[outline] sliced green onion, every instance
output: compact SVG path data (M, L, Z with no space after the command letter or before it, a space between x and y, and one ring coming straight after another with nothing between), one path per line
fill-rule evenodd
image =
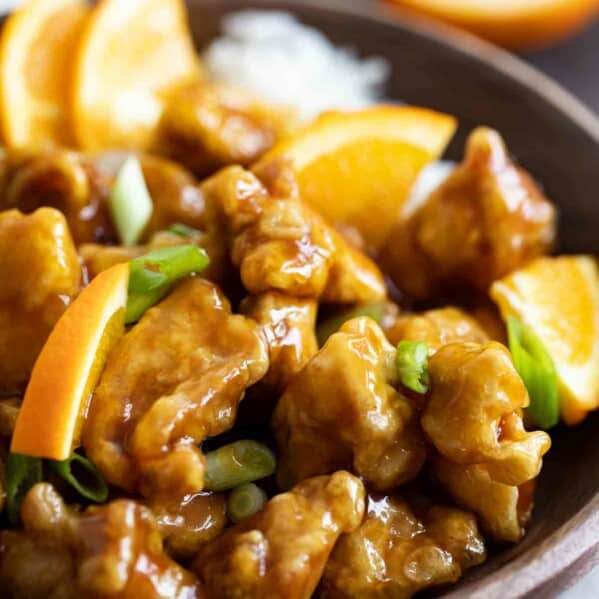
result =
M204 250L194 245L182 245L180 246L160 248L140 257L130 261L130 275L128 293L128 299L125 320L127 324L137 321L145 311L165 296L176 281L192 273L201 272L209 263L209 258Z
M252 516L263 508L267 500L267 494L259 487L253 483L248 483L239 486L232 490L228 497L227 504L227 512L229 517L234 523L238 523Z
M423 394L427 392L429 383L428 366L428 346L425 342L417 341L401 341L397 347L397 357L396 359L401 383L407 388L418 393Z
M114 222L121 242L125 245L133 245L139 240L152 215L153 204L145 182L142 169L138 159L135 155L131 155L124 162L119 171L109 198L109 204Z
M366 316L371 318L380 324L386 308L385 304L379 303L372 303L358 306L334 316L320 323L317 328L317 338L320 346L323 346L326 341L333 333L337 332L345 322L357 317Z
M98 469L91 461L77 453L73 453L70 457L63 461L48 460L48 464L52 470L72 487L83 497L96 503L101 503L105 502L108 496L108 487L103 477Z
M175 223L168 228L168 231L175 234L185 238L195 239L201 236L201 232L196 229L180 223Z
M556 425L559 421L559 404L557 374L553 360L543 344L530 327L522 323L519 319L510 316L507 320L508 342L514 365L527 388L530 399L530 404L527 410L527 418L541 428L548 429Z
M6 499L7 513L9 521L12 525L17 525L20 519L20 511L22 502L30 488L42 481L42 460L39 458L16 453L10 453L7 459L5 471L6 483Z
M276 458L272 451L261 443L251 440L242 440L224 446L206 454L205 489L216 491L228 490L253 481L268 477L273 474L276 468Z

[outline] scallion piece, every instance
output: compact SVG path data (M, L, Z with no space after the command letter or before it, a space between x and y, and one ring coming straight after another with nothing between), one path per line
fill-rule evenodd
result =
M380 324L385 310L385 304L379 303L372 303L358 306L327 319L318 324L316 333L319 344L322 347L328 338L334 333L338 331L345 322L354 318L365 316L371 318Z
M42 460L39 458L16 453L10 453L7 459L5 472L6 482L6 506L9 522L13 525L17 525L20 519L20 511L22 502L28 491L36 484L42 481Z
M206 454L205 489L216 491L228 490L253 481L268 477L273 474L276 468L276 458L272 451L261 443L251 440L240 440L224 446Z
M554 362L543 344L530 327L526 325L516 318L510 316L507 320L508 342L514 365L527 388L531 403L527 409L527 418L542 429L548 429L556 425L559 421L559 405L557 375Z
M151 217L153 209L153 204L145 182L142 169L138 159L135 155L131 155L124 162L119 171L109 198L109 204L114 222L121 242L125 245L133 245L138 241Z
M267 500L267 494L259 487L253 483L248 483L239 486L232 490L228 497L227 504L227 512L229 517L234 523L238 523L252 516L263 508Z
M96 503L101 503L105 502L108 496L108 487L103 477L97 467L86 458L79 454L73 453L70 457L63 461L48 460L48 464L52 470L72 487L83 497Z
M201 236L201 232L196 229L180 223L175 223L168 228L168 231L177 235L181 237L192 239L196 239Z
M428 366L428 346L425 342L417 341L401 341L397 347L397 357L396 359L401 383L407 388L418 393L423 394L427 392L429 383Z
M205 269L209 262L208 256L204 250L194 245L183 245L179 246L161 248L130 261L130 273L127 308L125 319L127 324L137 321L146 310L165 296L176 281L192 273L198 273Z

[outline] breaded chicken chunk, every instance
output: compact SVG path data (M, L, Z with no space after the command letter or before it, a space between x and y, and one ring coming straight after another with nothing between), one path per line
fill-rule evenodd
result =
M423 465L427 451L416 413L410 401L397 391L398 375L395 361L396 351L388 342L380 328L372 319L363 317L348 321L328 339L324 346L292 381L279 401L272 419L272 429L279 450L278 477L281 487L286 488L309 476L328 473L344 468L362 477L371 488L379 490L391 489L415 477Z
M247 387L259 380L268 370L267 348L257 324L244 316L231 314L229 303L214 285L202 279L191 278L181 283L164 301L146 312L139 322L121 339L109 356L98 386L93 396L83 432L83 444L90 458L98 465L109 482L129 490L139 489L146 496L163 495L180 496L201 491L204 483L204 458L197 444L207 437L222 433L233 425L238 405Z
M131 500L117 500L102 506L89 508L79 515L66 507L52 486L47 483L40 483L32 488L26 496L21 511L24 530L0 532L0 588L7 591L10 597L33 599L77 599L83 597L94 599L200 599L206 597L196 577L167 557L162 550L162 542L155 522L149 509Z
M525 385L515 369L507 348L496 342L481 344L464 342L445 345L429 361L430 393L422 418L422 427L441 455L461 465L481 464L493 480L510 485L520 485L536 477L542 467L542 457L551 447L550 437L543 431L526 432L521 417L522 409L528 406L529 398Z
M437 506L426 509L420 518L415 515L408 503L397 496L375 495L370 494L367 499L366 517L356 531L342 536L336 545L324 573L319 596L323 599L407 599L422 590L438 585L457 581L466 569L484 562L486 555L484 542L478 531L476 520L472 515L454 508Z
M14 209L0 213L0 391L10 392L24 389L34 363L49 334L57 321L79 291L81 283L81 268L65 218L59 211L51 208L41 208L28 216Z
M344 471L339 471L332 475L313 478L303 481L289 492L275 496L254 516L228 530L202 549L192 564L192 569L203 581L210 597L225 599L249 598L256 599L310 599L319 581L330 553L341 533L350 533L360 525L364 511L364 487L357 478Z
M545 197L529 174L512 162L502 139L496 131L478 127L469 137L464 160L446 180L415 210L406 210L386 243L382 256L383 267L391 276L398 287L417 299L430 299L444 291L476 289L486 293L490 284L550 249L555 237L556 209Z

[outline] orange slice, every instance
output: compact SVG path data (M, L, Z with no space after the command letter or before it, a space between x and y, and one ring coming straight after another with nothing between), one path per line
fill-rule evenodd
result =
M599 270L594 259L589 256L563 256L555 258L546 257L535 260L525 267L494 283L491 288L491 296L498 305L504 319L511 315L516 316L529 325L545 345L555 363L560 386L560 407L563 420L568 424L574 424L584 419L587 413L599 407Z
M595 0L401 0L392 0L396 3L409 10L453 24L500 45L511 48L526 48L544 46L558 41L572 34L593 20L599 11L599 3Z
M0 115L5 142L10 146L37 146L50 143L67 144L72 142L67 117L67 106L73 53L90 9L85 0L30 0L8 18L3 28L0 45Z
M129 264L125 263L114 266L98 275L81 293L64 313L55 326L35 363L16 424L10 451L33 456L62 460L66 459L77 445L82 417L86 410L89 398L96 384L108 353L124 330L124 320L129 274Z
M258 175L274 172L283 165L290 166L295 173L302 198L332 223L342 223L356 227L372 247L380 247L400 213L401 208L422 168L431 161L437 159L444 150L456 127L456 122L453 117L426 109L403 106L381 106L357 112L324 114L311 124L277 144L253 167Z
M199 61L195 54L182 0L102 0L93 10L82 37L75 61L72 105L74 129L82 149L124 148L147 149L151 144L168 95L174 88L197 77L199 73Z

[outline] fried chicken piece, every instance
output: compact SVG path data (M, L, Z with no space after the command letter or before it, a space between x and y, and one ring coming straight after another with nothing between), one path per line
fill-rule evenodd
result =
M277 405L272 421L272 430L278 446L278 481L284 489L307 477L347 469L364 478L369 487L378 490L387 490L409 481L417 475L425 460L427 451L416 413L410 401L397 391L398 377L395 361L396 351L387 341L378 325L370 318L357 318L347 322L329 338L323 347L291 382Z
M484 543L478 531L475 518L471 515L458 509L438 506L427 509L420 519L416 516L406 501L397 496L368 495L366 515L361 525L356 531L342 536L336 545L327 564L323 577L319 596L323 599L408 599L418 592L439 585L457 581L466 569L484 562L486 555Z
M109 356L98 386L93 396L83 432L83 444L89 456L99 467L109 482L128 490L138 489L145 496L169 495L179 497L202 490L204 482L204 458L197 444L207 437L222 433L232 426L238 405L247 387L259 380L268 370L267 348L256 323L240 315L231 314L229 303L214 284L192 277L178 285L166 299L146 312L139 322L119 342Z
M461 465L479 464L486 469L492 480L509 485L519 485L536 477L542 467L542 457L549 449L551 443L549 435L542 431L527 432L522 422L521 410L529 405L529 397L525 386L515 369L507 348L496 342L481 344L462 342L444 346L429 360L430 393L421 421L424 430L442 455Z
M535 480L531 480L519 486L503 484L492 479L485 467L479 464L464 466L437 455L432 458L432 468L433 474L459 505L474 512L479 518L481 526L486 535L498 542L517 542L522 538L532 510Z
M386 290L382 275L374 263L362 253L350 247L342 237L317 214L301 201L293 184L279 185L270 192L255 175L238 167L231 167L221 171L202 185L207 204L221 208L224 230L218 234L231 238L230 258L233 264L239 268L243 285L252 294L260 294L269 291L279 291L295 297L320 299L327 302L352 303L366 303L386 298Z
M455 307L446 307L440 309L430 310L422 313L406 314L400 314L390 328L385 330L388 339L394 345L405 340L427 342L429 349L430 356L446 344L461 341L468 341L483 343L489 340L488 336L476 320L465 312Z
M246 299L242 307L243 313L252 318L261 326L269 346L270 364L268 374L261 380L261 385L266 385L272 390L281 392L287 385L293 376L303 368L310 358L316 354L318 347L315 331L317 304L313 299L303 299L290 297L278 292L267 292L258 296L251 296Z
M52 207L63 213L67 221L75 243L99 241L116 241L116 234L107 209L107 200L113 181L113 174L99 168L93 159L78 152L57 148L36 150L6 150L0 165L0 209L16 208L25 213L30 213L41 207Z
M530 175L511 161L503 141L497 132L486 128L477 128L469 137L464 160L446 180L414 211L405 213L386 243L382 256L383 268L403 291L418 299L429 299L446 290L475 289L486 292L490 284L550 249L555 237L556 210L542 193Z
M149 509L133 501L120 499L100 507L90 507L81 515L68 509L50 484L40 483L32 488L26 497L22 509L23 531L5 531L0 534L0 587L8 591L10 597L34 599L72 599L83 597L94 599L200 599L205 597L200 584L192 573L187 571L164 555L160 535Z
M65 219L61 213L51 208L42 208L29 215L24 215L15 209L0 213L0 391L13 392L24 389L34 363L49 334L56 322L79 291L81 280L81 267Z
M331 475L305 480L290 491L272 498L261 511L246 521L234 526L202 549L191 566L202 579L210 596L219 598L286 599L309 599L317 585L331 551L340 535L355 530L361 522L364 511L364 487L358 479L346 472L341 471Z
M184 496L180 498L165 496L152 499L148 504L154 515L161 535L164 540L165 547L169 554L181 560L187 560L193 557L203 545L220 534L227 524L226 507L226 498L224 494L218 493L201 492Z
M166 109L162 119L159 138L155 151L171 158L184 165L201 178L223 167L233 164L250 165L280 138L295 128L296 118L291 110L266 105L243 90L222 84L203 81L182 88L174 94Z

